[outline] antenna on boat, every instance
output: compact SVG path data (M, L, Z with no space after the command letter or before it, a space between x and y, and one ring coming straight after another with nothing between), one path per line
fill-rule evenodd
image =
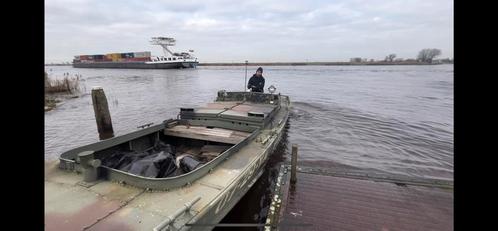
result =
M173 38L165 37L152 37L152 40L150 41L152 45L160 45L163 49L165 56L168 56L168 53L174 56L173 52L171 52L168 48L168 46L174 46L176 42L177 41Z
M244 86L244 90L243 90L244 92L247 91L247 68L248 62L246 59L245 64L245 77Z

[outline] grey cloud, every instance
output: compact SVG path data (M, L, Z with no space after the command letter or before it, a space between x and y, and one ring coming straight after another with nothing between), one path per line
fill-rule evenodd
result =
M299 1L266 1L258 0L237 2L225 0L187 1L119 1L47 0L45 10L45 48L47 61L68 61L76 54L137 50L150 50L154 53L160 52L159 48L153 47L148 44L149 37L163 35L177 38L177 49L194 49L201 61L218 61L265 60L269 61L294 60L304 60L303 56L312 57L318 61L335 60L347 60L352 56L360 56L368 58L382 58L388 53L397 53L398 57L413 58L420 49L428 47L442 48L444 57L453 57L453 1L385 1L381 0ZM300 51L303 57L296 56L296 51Z

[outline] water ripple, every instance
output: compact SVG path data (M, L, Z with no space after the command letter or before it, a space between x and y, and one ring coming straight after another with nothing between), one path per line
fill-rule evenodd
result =
M274 84L281 93L290 96L292 102L288 143L300 144L299 162L303 163L366 169L426 178L453 179L453 65L432 66L278 66L264 67L267 85ZM197 106L214 101L218 89L239 90L244 86L245 67L200 67L196 69L172 70L78 69L62 66L53 68L52 77L64 73L81 74L83 93L79 98L67 100L52 111L45 113L45 159L56 159L63 151L99 140L90 95L91 86L102 86L106 91L115 132L118 135L136 130L137 126L151 122L156 123L176 116L181 106Z

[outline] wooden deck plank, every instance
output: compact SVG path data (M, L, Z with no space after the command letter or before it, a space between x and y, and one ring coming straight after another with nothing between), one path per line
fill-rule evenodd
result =
M177 125L177 126L170 128L165 129L164 132L165 135L175 136L179 137L197 139L218 142L230 144L236 144L240 142L250 135L252 133L231 130L220 128L209 128L198 126L191 126L188 128L183 125Z

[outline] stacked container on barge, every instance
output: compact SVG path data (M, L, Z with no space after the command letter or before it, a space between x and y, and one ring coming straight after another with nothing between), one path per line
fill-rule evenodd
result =
M194 57L192 49L187 52L176 53L168 49L168 46L174 46L176 41L172 38L160 37L153 37L151 43L154 45L158 45L162 46L165 56L152 56L150 51L138 52L116 53L89 55L81 55L75 56L73 63L73 67L78 68L119 68L142 69L162 69L185 68L195 68L198 63L197 58Z

